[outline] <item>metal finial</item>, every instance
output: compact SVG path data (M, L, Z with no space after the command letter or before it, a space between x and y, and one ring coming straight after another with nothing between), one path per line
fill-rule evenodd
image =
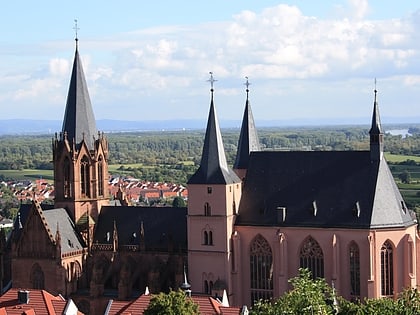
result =
M211 86L211 92L215 91L214 90L214 82L218 81L216 80L215 80L213 76L213 72L210 71L209 73L210 75L210 79L207 81L210 82Z
M80 28L78 26L78 20L76 19L74 19L75 26L73 28L75 31L75 40L78 41L78 31Z
M377 92L377 80L375 77L374 82L375 90L374 88L375 95Z
M249 87L251 84L249 81L249 80L248 76L245 76L246 80L247 81L243 84L247 87L246 88L247 97L248 99Z
M247 88L246 91L249 92L249 85L251 85L251 82L250 84L248 76L245 76L246 80L246 82L244 84L246 87Z

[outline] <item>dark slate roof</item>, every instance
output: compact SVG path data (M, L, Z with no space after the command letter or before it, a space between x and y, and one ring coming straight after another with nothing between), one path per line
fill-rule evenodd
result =
M379 108L377 100L377 92L375 89L374 104L372 118L371 128L369 132L371 134L381 134L382 132L381 123L380 119Z
M255 125L249 100L248 98L247 98L243 117L237 152L236 158L233 169L247 169L249 161L249 155L251 151L260 151L260 146L256 128L255 129Z
M138 245L140 241L140 233L141 225L143 222L144 239L146 250L168 251L168 242L172 239L174 251L180 249L187 250L187 208L163 207L146 207L124 206L117 207L111 206L105 206L101 208L94 234L94 243L105 244L112 244L113 240L114 220L118 234L118 245ZM106 236L108 232L110 236L109 241L106 241ZM137 237L132 237L134 232Z
M19 206L19 210L14 222L13 229L13 240L17 241L20 237L21 232L24 225L25 224L31 209L32 209L32 204L22 204ZM43 211L53 209L54 207L53 205L41 204L41 206Z
M275 226L337 228L371 228L404 227L412 225L416 223L406 206L396 185L385 159L371 162L370 151L346 151L274 152L262 151L251 153L249 166L245 181L236 225ZM283 222L279 207L286 207L286 216Z
M84 138L89 149L93 149L94 142L93 138L98 136L98 133L86 82L77 46L76 48L71 77L67 100L65 112L62 129L62 134L67 133L67 138L72 142L74 138L76 146L80 144Z
M58 227L61 238L61 250L62 254L74 251L83 249L84 246L82 241L79 237L74 224L67 212L64 208L58 208L54 209L44 210L43 214L46 220L47 226L50 230L54 238L56 234Z
M51 205L42 205L42 215L44 216L51 235L55 238L58 223L61 239L61 247L62 253L70 252L81 249L84 247L83 241L79 237L73 222L67 212L64 208L55 208ZM20 237L21 232L27 220L33 205L31 204L21 204L18 215L14 222L13 233L13 238L16 242Z
M199 169L195 172L189 180L187 184L229 184L241 182L239 178L227 164L222 138L216 113L216 111L212 96L208 119L201 161Z

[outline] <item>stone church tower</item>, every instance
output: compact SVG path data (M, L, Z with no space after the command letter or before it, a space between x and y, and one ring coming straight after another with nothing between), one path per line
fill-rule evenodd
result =
M213 98L213 76L211 76L211 102L200 167L190 179L188 183L189 196L188 209L188 264L190 268L189 275L192 291L222 296L224 288L228 293L232 286L231 266L233 257L232 252L231 239L238 206L241 196L241 180L227 164L225 153Z
M102 206L109 204L109 193L107 188L108 176L108 142L104 135L97 131L95 120L84 74L78 50L78 41L76 37L76 49L62 128L61 134L53 139L53 156L55 188L55 207L62 207L66 209L77 225L81 217L92 217L95 221Z

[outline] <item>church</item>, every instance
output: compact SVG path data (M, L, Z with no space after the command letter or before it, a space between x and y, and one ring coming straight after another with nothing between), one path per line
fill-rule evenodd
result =
M21 207L8 243L5 263L9 262L12 288L43 289L71 298L85 314L102 314L109 300L134 300L147 289L154 293L180 288L185 272L193 294L221 297L225 290L231 306L252 305L254 300L276 298L289 289L288 280L298 274L299 268L309 268L314 278L323 277L345 299L394 297L405 288L419 285L417 255L420 251L416 217L403 200L384 157L384 134L381 126L376 89L374 95L369 151L277 151L261 150L251 108L247 81L246 99L235 163L232 167L227 164L215 103L214 79L211 73L210 105L200 165L188 182L188 204L186 208L130 206L118 200L111 200L108 189L108 142L106 136L98 131L79 54L77 40L62 130L52 141L54 171L55 205L42 205L36 202Z

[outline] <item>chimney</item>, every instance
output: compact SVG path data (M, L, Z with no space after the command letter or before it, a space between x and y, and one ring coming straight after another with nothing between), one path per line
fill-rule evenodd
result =
M21 304L28 304L29 302L29 293L31 293L27 290L19 290L18 293L18 302Z

